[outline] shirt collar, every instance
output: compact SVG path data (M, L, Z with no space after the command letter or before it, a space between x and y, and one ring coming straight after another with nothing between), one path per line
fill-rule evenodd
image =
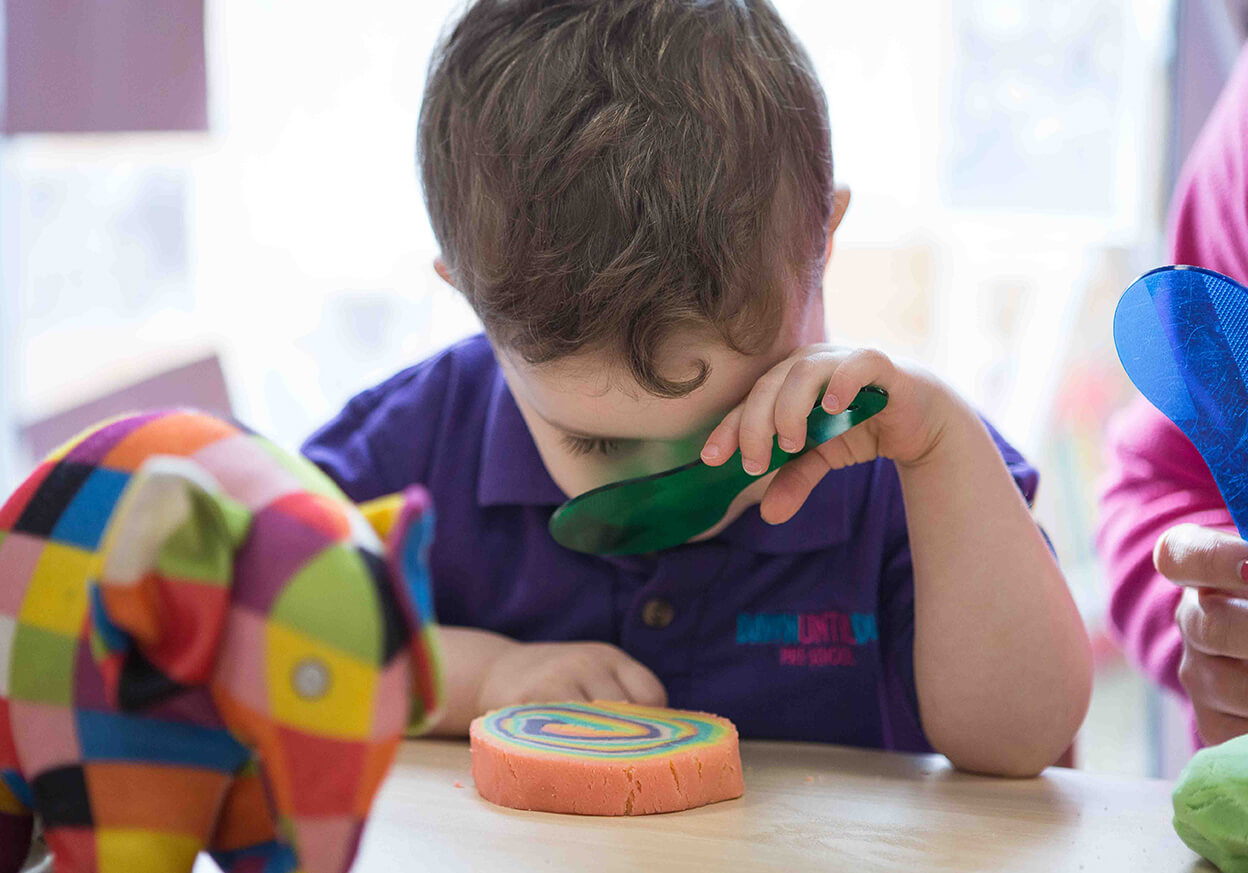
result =
M505 505L560 505L568 498L549 475L500 369L496 369L485 420L479 475L477 485L477 501L482 506Z
M476 498L481 506L509 505L558 506L568 498L549 475L501 371L497 370L486 413ZM724 542L747 551L765 554L792 554L822 550L843 541L850 536L850 493L861 487L864 467L832 471L819 484L796 515L783 525L770 525L762 520L757 506L748 509L726 529L707 542ZM697 548L696 543L676 548Z
M812 492L796 515L784 524L770 525L762 519L757 505L749 508L733 523L710 541L724 541L738 548L761 554L795 554L823 550L849 539L851 531L850 507L852 494L861 489L867 465L830 471Z

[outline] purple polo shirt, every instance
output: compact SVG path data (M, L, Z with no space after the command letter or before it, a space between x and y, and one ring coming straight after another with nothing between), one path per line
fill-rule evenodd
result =
M829 473L792 520L770 527L753 507L713 539L643 556L603 557L578 554L556 545L546 529L552 510L566 499L546 470L485 338L478 334L353 398L339 415L311 437L302 450L358 502L422 483L432 494L438 520L430 561L437 617L443 624L484 628L524 641L603 641L615 644L654 671L668 691L671 706L710 711L731 718L744 737L818 741L914 751L931 750L919 722L913 663L913 582L910 550L898 477L892 462L880 460ZM993 435L1023 494L1031 501L1039 476L994 430Z

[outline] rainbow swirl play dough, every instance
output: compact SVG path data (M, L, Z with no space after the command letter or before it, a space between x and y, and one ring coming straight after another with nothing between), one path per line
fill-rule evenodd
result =
M480 795L497 804L518 809L597 815L636 815L683 810L741 796L744 790L736 729L729 720L705 713L598 701L591 703L560 703L511 706L475 719L470 728L473 776Z

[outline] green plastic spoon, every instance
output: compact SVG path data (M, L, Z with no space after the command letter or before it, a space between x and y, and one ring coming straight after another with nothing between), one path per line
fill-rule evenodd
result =
M739 449L725 464L712 467L699 460L652 475L610 483L573 498L558 508L550 518L549 529L556 542L574 551L605 555L646 553L676 546L707 530L722 519L733 499L757 478L743 471ZM817 406L807 418L807 441L801 450L791 454L782 450L774 438L768 473L820 444L840 435L881 411L887 405L887 393L879 387L865 386L844 411L830 415Z

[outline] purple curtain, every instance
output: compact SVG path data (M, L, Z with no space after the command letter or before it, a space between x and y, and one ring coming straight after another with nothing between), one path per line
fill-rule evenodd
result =
M3 128L6 133L32 133L200 130L207 129L204 29L204 0L4 0L5 19L4 76L6 95Z
M21 429L20 440L27 452L31 463L36 462L70 438L106 418L135 410L184 407L190 407L221 416L232 417L233 413L231 401L219 358L214 354L156 374L40 420L27 422Z
M1178 0L1174 8L1175 44L1171 83L1171 108L1169 154L1164 188L1168 192L1173 189L1183 162L1210 112L1235 63L1241 45L1248 33L1248 0Z

